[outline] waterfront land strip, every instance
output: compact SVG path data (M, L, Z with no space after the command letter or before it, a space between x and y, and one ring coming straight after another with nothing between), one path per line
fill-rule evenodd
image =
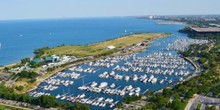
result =
M24 78L10 82L12 88L13 87L19 87L21 86L26 87L21 90L22 91L16 91L20 93L25 93L30 91L36 89L39 84L43 81L59 71L61 71L71 66L80 64L85 62L88 61L99 59L104 57L113 55L114 56L119 55L132 53L143 50L144 49L148 47L152 40L171 35L169 34L165 34L153 33L155 34L149 33L143 33L141 34L137 34L129 35L101 42L93 44L86 45L72 46L64 46L66 45L55 47L57 48L51 48L44 50L43 54L39 56L43 57L51 55L57 55L61 56L62 55L66 55L75 56L80 59L80 60L64 65L47 72L43 75L38 76L34 82L30 83L29 79ZM115 48L108 48L109 46ZM38 70L40 69L36 69L34 70Z

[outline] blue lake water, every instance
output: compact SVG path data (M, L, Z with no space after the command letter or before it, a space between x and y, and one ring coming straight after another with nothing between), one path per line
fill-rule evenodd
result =
M47 46L52 47L63 44L85 44L97 42L102 41L124 35L125 34L143 32L169 32L173 33L177 35L183 35L176 31L184 26L180 25L160 25L156 24L156 21L143 19L138 19L126 17L125 18L121 18L101 18L69 19L47 20L28 20L6 21L0 21L0 41L1 45L0 52L0 65L4 65L20 61L20 59L33 56L33 51L34 49ZM127 33L124 33L126 29Z
M85 44L97 42L125 35L125 34L136 33L150 32L151 33L172 33L171 36L154 40L148 49L136 54L136 55L141 57L149 55L156 52L169 52L174 55L178 55L176 51L169 51L163 50L167 47L168 43L171 43L177 39L183 38L187 39L186 35L178 32L178 30L184 27L184 25L161 25L156 23L156 21L144 19L138 19L126 17L124 18L102 18L80 19L74 19L52 20L40 20L18 21L0 21L0 41L1 45L0 52L0 65L3 65L17 62L22 58L33 56L33 51L34 49L46 46L52 47L57 46L63 44L71 45L72 44ZM141 93L148 89L151 90L158 90L162 88L166 87L170 84L166 83L160 84L153 84L149 83L145 84L139 81L135 82L132 79L127 82L125 80L103 79L99 78L98 75L106 71L111 72L114 67L108 68L95 67L97 70L97 72L93 74L83 73L85 72L78 72L83 76L85 75L84 79L84 83L95 81L99 84L102 82L115 83L116 87L120 86L124 87L130 85L141 88ZM100 93L93 93L85 91L81 91L76 89L83 84L83 79L79 79L77 80L73 80L75 84L68 86L59 86L59 88L53 91L45 91L42 87L49 84L44 82L40 84L40 85L36 92L44 92L49 93L55 96L59 94L67 93L76 95L80 94L85 93L87 97L94 98L99 97L112 98L116 101L122 101L123 97L115 95L111 95ZM164 79L165 76L174 81L171 84L176 84L180 77L181 76L169 75L159 75L154 75L159 79ZM133 75L135 72L125 72L115 71L122 75ZM100 107L91 106L92 109L113 109L108 107L104 108ZM188 63L187 70L191 73L193 73L193 70L189 69L193 66ZM66 80L71 80L73 79L57 77L57 79ZM89 66L86 64L82 64L81 67L86 68ZM67 70L62 71L67 73L71 73L73 71ZM125 62L121 61L115 64L120 65ZM136 72L135 74L139 75L139 76L144 74ZM147 74L148 78L151 74ZM128 60L132 60L131 58Z

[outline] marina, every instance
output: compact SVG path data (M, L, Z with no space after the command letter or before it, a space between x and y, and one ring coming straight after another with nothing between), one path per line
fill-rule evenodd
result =
M67 102L71 104L80 103L90 105L91 109L111 110L127 96L142 96L149 90L158 90L176 84L177 82L184 81L187 77L195 72L195 68L193 64L179 55L177 51L182 50L186 50L190 44L198 44L209 43L209 41L205 40L190 39L184 34L178 32L178 30L184 27L184 25L175 25L171 24L167 25L160 25L155 22L157 21L143 19L125 18L112 18L105 21L110 26L110 30L97 29L93 32L88 32L83 39L77 39L82 37L85 29L90 30L85 27L74 27L74 29L79 30L78 34L72 33L75 37L69 37L70 33L66 35L59 34L55 31L49 30L46 34L42 33L43 37L35 40L41 45L28 46L28 43L33 44L33 42L24 43L24 47L19 47L19 42L13 43L16 45L16 50L30 50L26 52L31 53L34 49L45 46L51 47L59 45L61 43L58 36L65 36L62 39L68 40L62 42L66 45L75 44L88 44L107 40L133 33L144 33L148 32L153 33L171 33L171 36L155 39L150 44L142 46L147 46L147 48L140 52L128 54L122 54L113 56L103 57L94 61L85 62L81 64L67 68L54 74L54 75L43 81L37 88L29 93L30 96L35 97L39 97L43 95L48 95L55 96L58 101ZM0 41L5 46L0 50L2 60L1 61L2 64L7 64L16 56L8 58L3 56L7 54L7 41ZM27 33L23 32L23 37L15 40L27 41ZM65 20L68 24L80 21L74 20ZM129 47L133 49L142 44L139 43ZM14 51L18 58L25 56L19 56L18 51L11 50L9 51ZM121 24L121 21L128 21L129 25ZM74 56L65 56L66 60L70 58L77 58ZM89 36L95 36L93 40L89 41L88 42ZM111 49L115 46L109 45L105 47ZM47 38L48 33L54 33L49 35L52 37ZM92 18L89 23L95 20ZM85 22L88 20L83 20L81 22ZM53 22L61 22L54 20ZM96 34L100 32L100 36ZM99 25L93 28L98 28ZM28 41L32 38L31 35ZM40 41L46 42L44 44ZM43 27L48 28L47 26L43 26ZM118 27L120 28L113 28Z
M57 100L63 101L71 103L79 103L86 104L90 105L92 109L96 109L98 106L98 109L113 109L116 105L118 103L122 101L124 97L131 96L140 96L144 94L149 90L158 90L167 86L175 84L180 81L183 81L184 79L195 71L195 67L191 63L187 61L179 55L176 50L167 50L169 44L179 39L179 36L172 36L158 39L153 42L150 47L142 52L135 53L126 55L113 56L104 58L74 66L70 67L63 71L57 73L51 77L40 84L39 88L29 94L34 97L38 97L42 95L52 95L56 96ZM175 38L171 42L170 38ZM150 50L154 48L154 52ZM167 45L166 47L162 45Z

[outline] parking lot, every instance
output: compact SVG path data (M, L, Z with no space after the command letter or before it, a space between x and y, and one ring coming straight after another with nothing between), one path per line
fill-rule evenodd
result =
M198 104L202 104L201 109L201 110L205 110L205 107L208 106L217 106L218 109L220 105L220 98L216 98L208 97L200 95L194 95L194 96L188 103L186 108L184 109L187 110L195 110Z

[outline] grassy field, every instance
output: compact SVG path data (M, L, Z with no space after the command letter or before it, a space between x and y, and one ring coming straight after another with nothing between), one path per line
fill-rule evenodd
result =
M58 55L72 55L78 57L94 56L99 55L104 55L116 52L123 48L145 41L145 40L152 41L152 39L158 38L160 37L167 36L167 34L153 34L148 33L144 34L136 34L122 37L101 42L93 44L77 46L62 46L46 50L44 56L49 55L55 54ZM113 50L109 50L108 51L107 46L111 46L111 45L116 47L117 48Z

